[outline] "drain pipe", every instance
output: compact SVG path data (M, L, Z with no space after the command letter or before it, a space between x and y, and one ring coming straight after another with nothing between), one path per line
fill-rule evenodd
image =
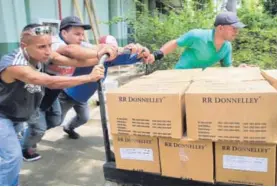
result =
M62 13L61 4L61 0L58 0L58 7L59 19L62 20Z

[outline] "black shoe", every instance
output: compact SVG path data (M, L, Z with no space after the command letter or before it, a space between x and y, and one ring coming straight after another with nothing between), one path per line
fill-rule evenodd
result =
M35 161L41 159L41 156L39 154L35 152L31 149L25 149L22 151L23 155L23 160L29 162Z
M73 139L77 139L81 136L79 134L74 131L74 129L69 129L63 128L64 132L66 132L68 134L69 138Z

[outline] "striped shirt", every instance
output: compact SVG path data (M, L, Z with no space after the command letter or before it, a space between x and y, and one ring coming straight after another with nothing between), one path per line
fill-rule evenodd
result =
M42 86L38 85L30 84L17 80L11 83L7 83L0 79L0 116L8 118L16 122L26 121L38 107L44 94L44 90ZM33 66L28 62L24 56L23 51L19 48L8 54L2 57L0 63L0 73L4 71L8 68L14 66ZM40 63L38 63L37 67L33 67L38 71L43 71L43 65Z

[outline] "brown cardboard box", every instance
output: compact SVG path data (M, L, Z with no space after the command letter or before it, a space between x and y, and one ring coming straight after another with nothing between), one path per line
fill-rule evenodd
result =
M214 183L214 170L213 149L213 145L211 141L189 141L185 138L178 140L177 139L159 138L159 142L161 165L162 175L171 177L188 179L200 181L210 182Z
M109 119L111 126L111 130L112 134L139 135L181 138L183 134L185 121L184 119L185 113L184 100L185 102L184 94L190 84L189 82L172 82L168 83L151 81L143 82L136 80L125 85L118 89L112 90L107 93L107 106Z
M154 137L140 136L113 135L113 143L116 162L116 167L121 169L132 170L147 172L156 173L160 173L160 163L159 156L158 139Z
M247 82L193 82L186 92L185 100L186 104L187 128L187 133L188 137L195 140L204 139L216 141L219 140L227 140L253 142L266 142L271 143L277 141L277 91L266 81L249 81Z
M219 182L234 183L239 184L256 185L260 186L263 185L267 185L274 186L276 183L276 145L272 144L259 145L253 144L242 144L226 142L216 143L215 156L216 154L216 181Z
M276 89L277 89L277 70L262 70L261 73L266 80Z
M193 78L194 81L203 81L203 80L207 81L211 81L215 80L217 81L221 80L232 81L247 81L260 80L264 80L263 76L261 75L261 71L260 69L256 67L242 68L228 67L230 68L206 68L204 71Z

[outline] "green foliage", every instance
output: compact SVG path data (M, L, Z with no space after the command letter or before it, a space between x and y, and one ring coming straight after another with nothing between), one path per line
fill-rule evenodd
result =
M275 0L262 0L263 6L264 4L265 11L266 11L271 14L274 15L276 15L277 13L277 1Z
M238 38L233 42L233 61L235 66L241 63L252 64L260 66L262 68L268 69L277 67L277 18L269 15L260 11L253 12L246 9L240 9L239 14L241 19L248 27L242 30L241 31Z

